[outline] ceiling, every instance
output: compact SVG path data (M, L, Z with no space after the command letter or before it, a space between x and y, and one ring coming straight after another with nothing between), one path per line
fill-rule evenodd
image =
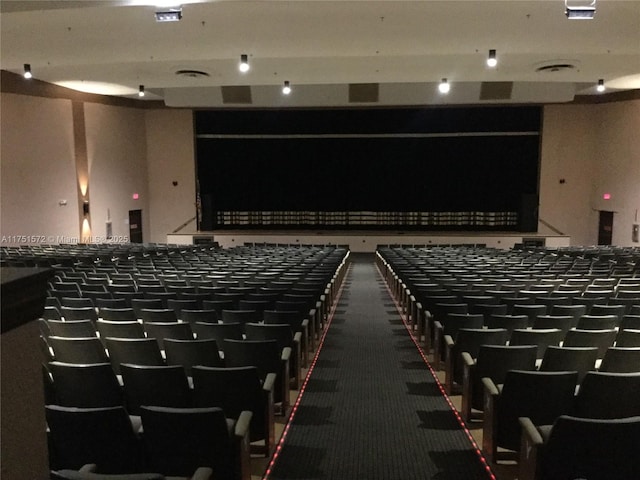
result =
M597 0L594 20L568 20L564 14L566 0L402 1L318 1L182 0L182 21L158 24L154 18L157 3L174 4L180 0L59 1L1 0L1 69L21 73L28 62L36 79L100 93L136 98L139 85L145 85L145 100L163 100L168 106L189 107L400 105L567 102L577 95L595 95L597 79L604 79L608 92L640 89L640 1ZM244 75L238 69L240 54L247 54L252 68ZM490 49L496 49L499 63L494 69L484 63ZM437 84L446 77L452 86L448 95L439 94ZM205 71L206 76L176 75L179 70ZM285 79L291 83L293 92L287 97L280 92ZM584 5L591 1L569 0L571 5ZM560 68L537 69L552 65L566 65Z

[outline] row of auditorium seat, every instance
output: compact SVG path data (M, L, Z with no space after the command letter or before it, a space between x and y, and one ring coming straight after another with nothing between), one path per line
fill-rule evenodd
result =
M175 247L115 253L107 247L59 246L48 263L57 271L51 286L46 318L40 321L45 358L43 370L48 402L47 413L50 429L52 467L78 469L87 463L98 463L99 472L157 471L167 475L191 475L197 466L211 466L214 478L249 478L247 446L268 456L274 450L273 413L286 414L289 399L290 377L296 387L300 379L300 359L290 375L291 348L276 340L250 340L260 331L284 327L295 346L294 327L307 326L306 334L313 342L326 317L343 274L347 250L333 247L244 246L228 250L206 247ZM219 455L226 460L219 466L218 457L194 460L189 451L198 437L211 434L213 442L222 442L221 436L202 427L176 451L153 456L148 419L153 414L175 430L189 430L200 412L224 420L226 443L230 425L245 426L229 443L235 453ZM85 425L99 426L101 439L113 438L124 421L114 419L127 417L136 442L125 441L138 455L128 455L136 463L118 467L122 452L113 452L114 441L102 442L100 447L91 439L77 435ZM80 390L86 397L120 399L117 405L97 406L73 396ZM98 383L107 376L119 395L99 395ZM9 255L18 263L24 252L25 263L33 261L33 248ZM79 338L54 335L70 329L85 329L86 336ZM113 329L131 329L125 334L143 338L116 338ZM82 380L63 381L68 371L81 372ZM279 310L287 300L298 300L296 308ZM190 460L177 467L168 460L176 456ZM139 420L135 414L141 415L145 436L137 436ZM102 414L102 420L83 421L72 418L87 418ZM272 298L246 298L276 293ZM225 463L235 455L243 461ZM135 379L145 375L144 387ZM105 421L104 415L113 417L113 421ZM45 252L36 259L44 262ZM90 350L93 358L83 356ZM99 457L103 451L109 459ZM147 396L135 402L136 396ZM85 456L74 456L82 450Z
M435 364L445 359L445 387L450 394L462 393L461 418L466 422L483 421L483 452L493 463L506 458L519 460L520 479L635 478L639 472L640 406L640 330L627 328L640 326L640 249L574 249L563 251L542 249L511 251L465 247L389 247L379 249L376 260L409 329L425 347L425 354L435 347ZM575 347L573 337L609 336L601 347ZM527 337L540 337L554 334L559 338L539 343ZM448 320L455 324L456 316L461 328L444 333ZM599 326L613 327L605 331L581 329ZM558 326L563 328L547 331L532 328ZM476 321L475 325L464 325L464 320ZM589 434L600 435L597 439L584 437Z

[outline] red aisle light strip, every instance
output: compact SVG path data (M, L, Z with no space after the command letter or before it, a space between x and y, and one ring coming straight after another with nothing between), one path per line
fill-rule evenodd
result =
M393 295L382 273L378 266L378 272L383 279L389 295L393 301L407 331L418 352L425 363L436 383L442 395L451 409L479 458L480 461L491 480L496 480L496 477L492 471L490 466L458 411L453 404L450 399L427 358L423 350L414 336L408 324L407 319L397 301Z
M280 439L276 447L273 455L261 480L268 480L275 464L279 456L298 408L301 401L307 385L316 364L330 326L334 317L335 312L343 290L344 283L351 267L350 263L346 272L330 311L326 325L315 354L300 390L287 421Z

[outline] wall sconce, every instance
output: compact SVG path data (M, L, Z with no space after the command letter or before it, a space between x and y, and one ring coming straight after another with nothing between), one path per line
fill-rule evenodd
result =
M88 216L90 212L89 207L89 201L84 199L82 208L84 217L86 217Z

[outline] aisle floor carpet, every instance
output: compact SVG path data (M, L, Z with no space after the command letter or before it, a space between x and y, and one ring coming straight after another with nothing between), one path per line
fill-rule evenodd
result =
M301 479L400 480L423 479L454 480L481 480L491 478L442 393L409 333L375 265L374 255L352 255L353 260L337 306L296 411L273 464L264 477L270 480Z

